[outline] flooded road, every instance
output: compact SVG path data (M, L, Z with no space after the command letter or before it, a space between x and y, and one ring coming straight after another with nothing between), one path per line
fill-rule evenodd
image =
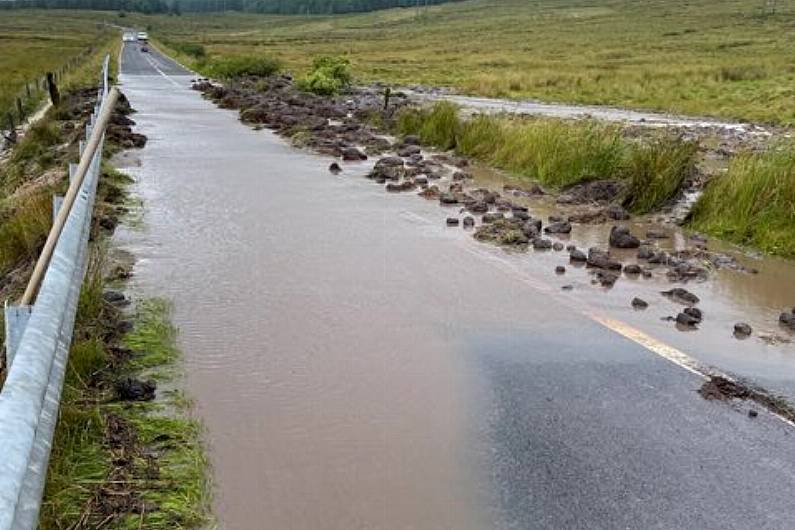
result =
M390 195L364 178L368 164L347 165L339 177L327 173L328 159L293 149L269 131L254 131L238 123L236 112L219 110L189 89L189 77L165 68L159 56L150 70L137 52L127 49L121 83L136 113L137 131L150 137L146 149L120 159L144 205L141 227L118 231L118 241L138 257L133 286L139 296L163 296L173 299L190 395L205 426L217 486L215 509L221 528L337 529L684 528L788 528L795 525L795 444L791 444L792 428L768 413L750 420L746 406L704 401L696 392L703 379L587 317L592 313L620 319L671 340L704 362L737 361L732 369L795 389L791 350L781 347L757 352L758 341L735 342L725 330L682 334L627 310L631 282L620 282L608 293L589 287L584 271L570 271L574 292L563 295L551 269L563 259L559 253L513 255L476 243L466 231L444 227L446 211L413 195ZM642 287L650 292L660 286L651 280Z
M727 132L744 133L750 132L766 135L768 131L762 126L747 123L724 121L712 118L700 118L655 112L640 111L607 106L585 105L576 105L557 103L547 103L530 100L513 100L431 92L416 92L407 90L410 95L422 101L452 101L466 110L482 113L503 113L532 115L564 119L573 119L590 118L601 121L616 122L654 127L677 127L699 129L715 129Z

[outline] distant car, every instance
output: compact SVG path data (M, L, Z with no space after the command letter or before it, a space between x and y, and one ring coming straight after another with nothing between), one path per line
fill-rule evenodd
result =
M129 32L125 32L123 35L123 42L133 42L137 40L136 35L135 33Z
M145 42L148 41L148 34L145 32L138 32L137 36L137 40Z
M141 48L141 52L145 53L149 52L149 50L147 46L142 46Z

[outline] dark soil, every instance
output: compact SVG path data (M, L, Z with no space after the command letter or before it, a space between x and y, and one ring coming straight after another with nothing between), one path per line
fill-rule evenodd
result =
M729 401L735 399L753 401L773 413L795 423L795 409L784 399L770 394L762 389L756 388L741 382L730 380L722 376L710 376L708 380L699 388L698 392L703 398L708 400Z

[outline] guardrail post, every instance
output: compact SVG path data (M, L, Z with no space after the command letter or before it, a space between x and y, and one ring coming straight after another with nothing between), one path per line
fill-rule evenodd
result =
M25 330L32 311L32 306L26 305L17 305L9 304L7 299L4 305L6 361L7 368L10 368L15 354Z
M53 198L53 205L58 214L19 305L5 304L8 372L0 397L0 530L34 530L37 526L52 444L80 292L86 268L87 246L105 135L99 128L105 128L117 95L115 89L108 93L106 85L100 118L94 121L94 132L88 143L81 142L81 158L76 170L70 165L70 186L62 205L58 206L59 198Z
M53 194L53 201L52 205L53 217L53 222L54 222L61 207L63 203L64 197L57 194Z

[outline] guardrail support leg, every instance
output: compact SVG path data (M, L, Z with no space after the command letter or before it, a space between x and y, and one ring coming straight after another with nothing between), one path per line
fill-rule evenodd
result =
M5 337L6 359L7 368L10 368L18 346L25 330L32 311L32 306L24 305L12 305L6 300L4 307L5 325Z

